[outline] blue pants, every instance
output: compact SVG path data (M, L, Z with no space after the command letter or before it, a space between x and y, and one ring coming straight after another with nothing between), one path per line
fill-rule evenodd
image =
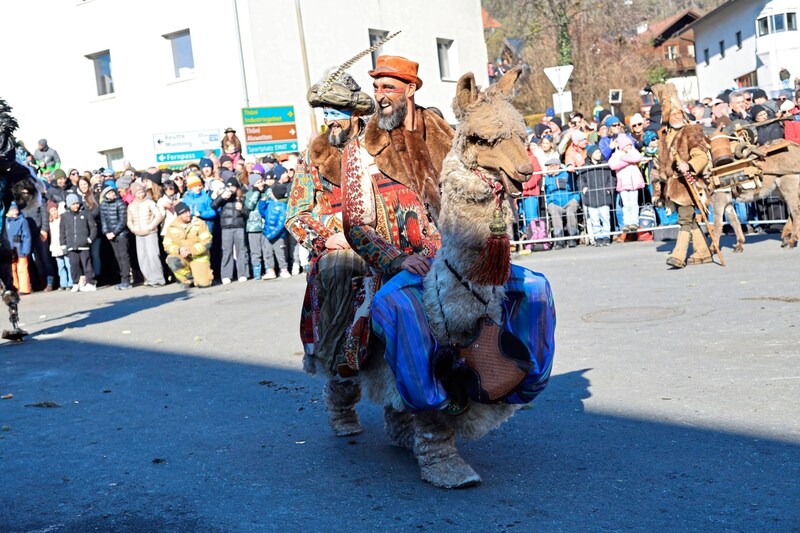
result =
M64 288L71 288L73 285L70 260L69 262L69 256L65 255L54 258L56 259L59 281L59 287Z
M533 196L531 197L523 197L520 203L524 218L525 225L530 224L530 222L539 218L539 196Z

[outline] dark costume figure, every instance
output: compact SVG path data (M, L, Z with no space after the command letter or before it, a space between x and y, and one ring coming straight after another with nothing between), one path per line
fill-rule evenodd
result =
M28 169L17 162L16 157L16 142L13 136L14 131L18 128L18 123L9 113L13 110L4 100L0 98L0 235L2 233L6 210L14 199L13 190L22 190L17 185L26 181L32 181L32 177ZM9 243L4 240L0 244L0 294L4 303L8 305L12 330L3 330L2 337L10 340L21 341L28 333L19 328L19 319L18 310L19 296L13 285L11 267L13 260L13 250Z

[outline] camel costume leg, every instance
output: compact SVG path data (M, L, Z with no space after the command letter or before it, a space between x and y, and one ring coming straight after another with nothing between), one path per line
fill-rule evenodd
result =
M443 415L436 411L418 413L414 417L415 432L414 437L414 453L418 462L422 479L438 487L447 489L468 487L480 483L482 478L459 456L455 443L455 430L442 419Z
M797 246L797 242L800 235L800 174L784 175L780 179L778 189L786 204L788 212L788 219L783 231L782 238L782 247L793 248Z

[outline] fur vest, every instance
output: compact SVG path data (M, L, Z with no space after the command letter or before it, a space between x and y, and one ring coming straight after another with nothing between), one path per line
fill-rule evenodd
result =
M406 142L405 146L400 148L408 151L410 160L423 163L429 161L433 169L434 176L420 176L424 171L424 167L417 169L414 176L410 175L397 152L397 142L393 142L391 133L377 127L377 114L367 124L364 140L364 144L369 154L373 156L376 164L383 174L411 189L434 214L438 213L440 204L439 189L438 185L444 159L451 147L454 135L452 128L439 116L423 108L416 106L419 119L417 127L421 130L424 143L420 146ZM413 136L406 136L407 140Z
M673 149L681 161L687 162L690 166L695 177L702 178L705 169L709 162L708 151L708 145L700 124L689 124L677 131L666 126L659 131L659 171L662 177L666 179L665 199L678 205L685 206L693 205L692 197L685 182L676 170L677 163L673 154ZM703 179L698 179L698 184L705 186Z

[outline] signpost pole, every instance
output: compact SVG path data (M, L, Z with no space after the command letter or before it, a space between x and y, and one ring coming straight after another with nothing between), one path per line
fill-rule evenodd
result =
M565 124L565 115L564 111L563 94L563 90L559 90L558 92L559 98L559 104L560 116L562 124L562 125Z

